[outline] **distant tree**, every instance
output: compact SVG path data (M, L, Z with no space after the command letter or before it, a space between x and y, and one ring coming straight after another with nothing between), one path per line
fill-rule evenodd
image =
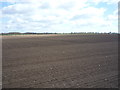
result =
M37 34L33 32L25 32L27 33L23 33L26 34Z
M7 34L22 34L19 32L10 32Z

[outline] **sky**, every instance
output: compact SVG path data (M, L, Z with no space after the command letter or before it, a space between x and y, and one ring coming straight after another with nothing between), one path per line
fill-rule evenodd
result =
M0 0L0 24L2 28L0 28L0 33L15 32L23 32L21 33L28 32L34 32L41 33L45 32L60 33L82 32L118 32L118 0Z

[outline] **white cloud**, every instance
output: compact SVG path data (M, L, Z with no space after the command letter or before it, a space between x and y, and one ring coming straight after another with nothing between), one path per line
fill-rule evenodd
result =
M120 1L118 0L92 0L89 2L94 2L96 4L103 2L109 4L116 4Z
M3 30L7 31L12 31L18 30L23 32L27 31L44 32L48 31L53 32L62 32L81 31L82 28L84 30L91 29L89 28L99 31L101 27L101 29L107 29L105 28L111 25L111 30L112 28L117 26L116 23L116 21L117 11L114 11L113 14L111 14L105 17L105 12L107 11L107 7L99 8L90 5L89 0L25 0L20 2L20 0L9 0L9 2L15 3L13 4L2 8L2 14L4 14L0 17L5 18L10 18L4 21ZM107 0L93 0L90 2L97 3L103 2L110 3L114 3L114 1L118 2L116 1L118 0L111 0L110 2ZM114 26L112 25L114 22ZM81 29L79 29L80 27ZM25 3L22 3L23 2Z

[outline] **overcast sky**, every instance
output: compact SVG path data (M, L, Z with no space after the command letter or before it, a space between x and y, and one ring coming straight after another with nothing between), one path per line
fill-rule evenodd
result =
M59 32L63 33L70 32L118 32L118 0L0 0L0 10L2 14L0 14L0 19L2 27L1 29L0 27L0 32Z

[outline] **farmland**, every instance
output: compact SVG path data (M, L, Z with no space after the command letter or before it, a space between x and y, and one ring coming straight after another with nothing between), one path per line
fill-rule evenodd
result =
M118 86L118 38L116 34L94 34L92 35L86 34L81 35L77 34L72 34L74 35L46 35L40 36L42 35L30 36L3 36L2 41L3 49L2 53L3 59L2 58L3 68L3 74L2 78L3 88L117 88Z

